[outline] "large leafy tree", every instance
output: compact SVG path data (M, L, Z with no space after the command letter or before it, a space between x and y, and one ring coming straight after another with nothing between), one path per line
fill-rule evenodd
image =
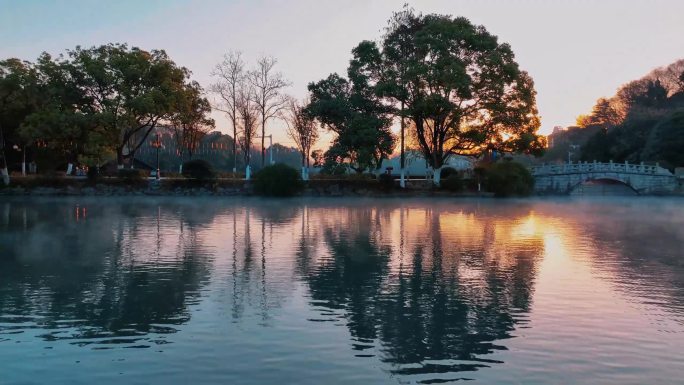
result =
M116 156L117 163L122 167L126 159L132 159L158 124L163 123L179 124L185 133L196 132L210 123L206 116L210 111L209 103L203 96L203 91L197 83L189 81L190 71L175 64L163 50L146 51L121 44L109 44L86 49L79 47L58 58L43 53L35 66L40 107L27 116L21 125L21 136L27 140L38 141L41 145L65 155L68 163L78 161L98 165L107 157Z
M110 44L86 49L80 47L68 52L68 58L60 63L67 67L71 78L77 86L81 94L88 98L90 105L90 113L97 119L98 123L115 144L117 162L121 167L126 158L131 158L158 124L168 118L177 110L178 103L185 101L187 82L190 72L185 68L177 66L163 50L146 51L136 47L130 48L124 44Z
M107 155L113 153L116 141L100 124L99 117L95 112L90 98L82 92L77 81L73 76L69 63L54 60L49 54L41 54L35 66L38 78L38 88L40 96L38 103L40 107L27 116L20 126L20 134L27 141L33 141L42 149L46 149L70 163L84 158L93 159L96 164Z
M3 183L9 184L9 177L6 151L14 145L22 144L18 131L21 124L28 115L35 111L37 104L37 78L35 67L30 63L16 59L0 60L0 170L2 174Z
M337 135L325 156L327 163L346 164L358 173L362 172L368 169L376 169L380 167L382 160L387 158L394 148L395 139L390 130L391 120L388 115L389 110L376 96L372 88L361 78L356 75L350 66L350 81L336 74L332 74L327 78L315 83L311 83L308 87L311 94L311 100L307 109L309 114L314 117L326 128Z
M536 94L531 76L520 69L508 44L501 43L483 27L474 25L467 18L438 15L421 15L406 9L393 18L380 47L375 42L363 41L354 51L353 67L374 87L378 94L395 105L399 104L400 116L411 120L419 148L431 167L435 168L435 183L439 184L439 170L449 157L455 154L477 155L490 151L517 151L540 152L544 145L543 140L535 133L540 124L536 106Z

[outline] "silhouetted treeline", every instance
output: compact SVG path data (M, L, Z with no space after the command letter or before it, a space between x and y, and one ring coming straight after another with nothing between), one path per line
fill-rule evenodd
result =
M550 140L551 147L546 156L547 160L567 160L569 151L571 160L601 161L658 162L663 166L670 168L684 165L684 59L667 66L654 70L642 78L623 85L613 97L599 99L590 114L578 116L577 125L551 135Z

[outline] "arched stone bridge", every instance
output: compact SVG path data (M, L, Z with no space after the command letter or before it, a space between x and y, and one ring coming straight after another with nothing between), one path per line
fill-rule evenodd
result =
M588 181L596 181L607 180L620 182L628 186L641 195L658 194L666 194L671 193L677 189L678 183L676 178L672 173L656 164L655 166L641 164L617 163L580 162L578 163L570 163L536 166L531 167L532 174L535 178L535 192L542 194L568 194L578 186Z

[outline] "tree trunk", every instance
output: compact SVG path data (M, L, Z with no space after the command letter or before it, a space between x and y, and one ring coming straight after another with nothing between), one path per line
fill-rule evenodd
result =
M233 152L234 158L233 173L236 174L237 172L237 159L238 161L237 152L237 136L236 121L234 118L232 122L233 124L233 134L234 132L233 141ZM233 110L233 116L235 116L235 110Z
M438 187L440 186L441 178L441 172L442 166L441 166L437 168L433 168L433 181L434 185Z
M404 103L402 100L401 106L400 141L400 187L405 189L405 124L403 112L404 112Z
M302 180L306 181L307 180L306 171L306 156L304 151L302 151L302 157L301 172L301 176Z
M3 129L1 124L0 126L0 173L2 176L3 183L6 185L10 185L10 178L8 170L7 162L5 154L5 149L4 134Z
M262 169L265 165L265 120L262 116L262 126L261 145L261 163Z
M119 147L118 149L117 147L117 169L122 169L124 168L124 164L123 147Z
M130 163L129 167L130 169L134 169L135 167L134 161L135 159L135 151L133 150L129 150L128 158L129 158Z

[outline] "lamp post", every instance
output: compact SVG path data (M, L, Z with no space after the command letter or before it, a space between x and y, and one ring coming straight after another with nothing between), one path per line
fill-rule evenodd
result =
M268 135L265 135L264 138L268 138L269 140L269 150L270 164L272 165L274 164L273 155L273 151L272 134ZM254 138L262 138L261 136L257 136Z
M22 148L19 146L15 144L13 147L16 151L21 151L22 153L22 176L26 176L26 146L25 146Z
M156 134L156 140L152 141L151 144L152 147L156 148L156 174L155 176L158 181L160 178L160 168L159 155L159 151L162 145L162 144L159 131Z

